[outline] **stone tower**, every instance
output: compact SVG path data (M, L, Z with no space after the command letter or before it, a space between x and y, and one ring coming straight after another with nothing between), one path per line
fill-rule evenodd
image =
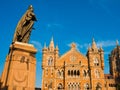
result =
M53 37L50 42L49 47L45 47L47 46L45 44L44 47L42 51L42 56L43 54L42 61L42 90L47 90L48 90L48 89L46 89L44 88L47 87L50 89L49 90L51 90L55 87L54 78L55 80L55 73L54 69L55 71L55 66L57 58L59 57L59 52L58 47L57 45L55 49L54 44Z
M118 42L117 40L116 45L115 50L114 48L109 56L110 72L110 73L113 77L115 80L115 81L117 84L120 83L120 45L119 47Z
M92 46L88 48L87 56L88 60L88 65L90 76L90 83L91 87L90 85L91 90L95 89L98 90L102 88L102 90L104 90L104 82L105 84L104 79L104 56L103 58L104 55L102 47L99 48L101 49L98 49L96 44L93 38L92 42Z

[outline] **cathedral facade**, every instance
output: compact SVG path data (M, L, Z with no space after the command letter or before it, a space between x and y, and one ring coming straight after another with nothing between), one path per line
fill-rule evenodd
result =
M120 73L119 73L113 70L115 69L119 69L119 65L118 67L113 66L115 65L116 60L112 60L119 56L117 56L115 55L115 51L113 50L110 56L110 74L104 74L104 52L102 48L103 47L98 48L94 40L93 40L91 45L88 49L86 56L84 55L76 49L76 47L75 43L72 43L71 46L70 50L61 56L59 56L59 49L57 45L55 48L53 38L50 42L50 44L47 48L46 45L45 45L42 51L42 86L42 90L117 90L117 83L119 83L119 77ZM119 52L117 51L116 51L117 53ZM113 54L114 52L114 56Z

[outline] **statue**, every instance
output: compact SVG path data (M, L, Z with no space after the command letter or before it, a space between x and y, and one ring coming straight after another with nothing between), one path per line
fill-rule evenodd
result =
M22 17L20 21L19 21L17 26L15 32L13 40L13 43L17 41L19 42L28 43L32 29L34 22L35 20L36 22L36 18L34 13L33 12L33 8L31 4L26 12Z

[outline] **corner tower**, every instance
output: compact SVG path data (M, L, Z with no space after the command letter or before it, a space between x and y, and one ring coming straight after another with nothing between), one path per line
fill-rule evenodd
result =
M90 81L91 87L89 87L93 90L96 90L101 89L99 90L104 90L104 54L103 56L104 53L102 47L98 48L95 41L94 40L93 38L91 47L88 48L87 56L88 60L88 66L90 74Z
M42 90L46 90L53 89L54 86L55 88L55 81L54 83L55 75L55 68L56 64L55 66L56 62L56 61L59 56L59 51L58 46L54 47L54 42L53 37L50 42L49 47L45 47L47 46L45 44L44 47L42 51L42 56L43 54L42 59L42 70L43 68L42 73Z
M110 72L110 73L113 77L114 78L115 78L116 83L120 83L120 47L118 41L116 41L116 46L114 50L112 50L111 54L109 56Z

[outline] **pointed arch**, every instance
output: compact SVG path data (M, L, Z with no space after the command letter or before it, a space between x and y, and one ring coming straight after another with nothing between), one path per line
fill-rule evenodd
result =
M68 76L70 76L70 70L68 70Z
M98 69L96 69L95 72L95 77L98 78L100 77L100 73Z
M61 75L61 73L59 69L57 72L57 76L60 77Z
M58 85L58 90L63 90L63 86L60 82Z
M62 69L61 71L61 77L65 76L64 75L64 71Z
M73 70L71 70L71 76L73 76Z
M89 90L90 88L89 89L89 85L90 84L86 83L84 85L84 90Z
M86 77L87 75L87 74L86 70L83 70L83 76Z
M77 71L77 76L79 76L80 75L80 71L78 69Z
M74 70L74 76L78 75L76 74L76 70Z
M96 57L94 60L94 64L95 66L99 66L99 61Z
M48 66L52 65L53 63L53 57L51 55L48 59Z
M96 85L96 89L94 90L102 90L102 87L100 83L97 83Z

